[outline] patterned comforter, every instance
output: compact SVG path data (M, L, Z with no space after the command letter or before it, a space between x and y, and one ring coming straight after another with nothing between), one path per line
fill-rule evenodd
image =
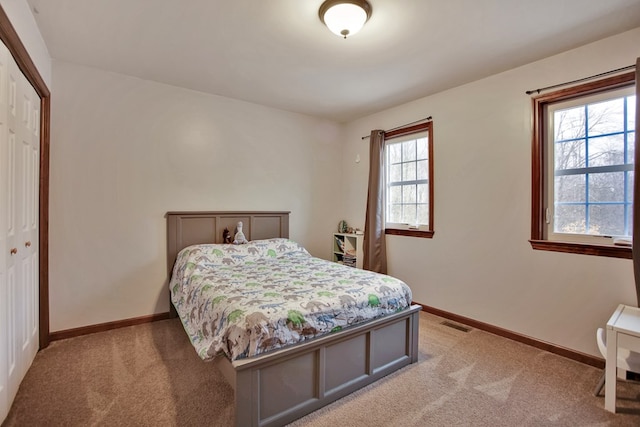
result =
M412 298L411 290L404 282L392 277L349 267L313 257L298 243L285 239L256 240L244 245L210 244L187 247L178 254L170 284L171 298L192 343L200 357L207 361L222 353L232 360L256 355L267 351L303 341L381 316L403 310L410 306Z

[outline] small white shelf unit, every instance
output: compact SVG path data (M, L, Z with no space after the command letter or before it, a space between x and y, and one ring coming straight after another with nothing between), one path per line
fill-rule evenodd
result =
M359 234L337 233L333 233L332 260L345 265L358 268L362 268L363 260L363 235Z

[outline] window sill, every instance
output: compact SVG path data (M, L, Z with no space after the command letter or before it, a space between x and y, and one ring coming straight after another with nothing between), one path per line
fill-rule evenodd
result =
M417 230L395 229L388 228L384 230L386 235L393 235L406 236L424 238L433 238L434 232L430 230L426 231Z
M629 259L632 259L632 247L605 245L594 245L578 243L543 240L529 240L533 249L540 250L560 252L590 255L600 256Z

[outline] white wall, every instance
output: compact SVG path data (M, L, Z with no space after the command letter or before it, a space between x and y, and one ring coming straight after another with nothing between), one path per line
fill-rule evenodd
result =
M368 166L368 140L360 140L374 128L388 129L429 116L434 118L435 234L433 239L387 236L389 272L407 282L412 288L415 301L578 351L599 356L595 339L596 328L604 325L618 303L636 304L631 260L539 251L534 251L529 244L531 217L531 99L524 91L576 79L633 64L640 53L640 28L550 58L431 96L347 124L343 166L345 183L349 183L343 199L348 209L347 222L364 225ZM355 164L357 155L363 160Z
M173 210L291 210L290 235L317 256L329 258L331 235L339 219L338 207L341 166L341 125L327 121L54 60L53 77L55 92L52 96L50 246L50 292L51 332L168 311L165 212Z
M430 115L434 116L435 160L435 238L428 239L388 236L389 272L409 282L416 301L588 354L599 355L595 342L595 329L604 324L618 303L635 304L631 261L627 260L531 250L528 241L530 230L531 101L525 90L575 79L634 63L640 52L640 28L599 42L349 123L344 133L338 124L239 101L209 95L62 62L53 62L51 163L50 272L51 332L167 311L165 243L166 235L164 212L171 210L291 210L291 235L320 257L329 257L329 235L342 217L354 226L363 226L368 168L368 143L360 138L375 128L387 129Z
M52 86L51 75L51 58L46 47L31 11L30 7L26 0L0 0L0 4L7 15L17 33L44 81L50 90Z

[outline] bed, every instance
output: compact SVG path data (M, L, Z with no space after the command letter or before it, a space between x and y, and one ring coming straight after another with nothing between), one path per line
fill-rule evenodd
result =
M234 389L236 426L273 426L286 424L344 396L402 367L417 361L418 330L420 306L410 306L410 292L402 297L391 293L397 279L378 277L389 281L375 284L381 295L366 295L371 299L364 309L385 309L384 313L373 320L363 321L350 299L330 303L330 293L344 295L337 287L336 274L356 280L366 272L315 259L296 243L289 240L289 212L169 212L167 216L168 232L168 266L173 300L171 304L172 315L178 315L177 307L186 330L199 355L205 360L212 360ZM213 264L217 274L221 274L225 292L215 299L215 304L221 305L237 297L232 293L238 286L254 289L259 298L243 305L242 310L225 307L226 318L236 318L236 312L249 312L254 324L255 339L247 339L238 345L238 335L220 337L212 341L212 318L205 318L206 304L214 305L211 298L198 300L202 287L196 292L187 288L187 271L196 269L197 279L206 274L196 266L196 260L205 264ZM317 297L313 300L294 298L295 310L290 305L287 312L295 314L287 320L298 343L285 345L281 335L260 335L260 331L275 332L266 319L283 303L262 297L272 294L257 286L262 282L271 289L274 282L287 279L286 272L294 269L299 277L306 276L320 278L311 284ZM233 233L239 220L243 222L243 231L250 244L235 247L221 244L225 227ZM348 307L351 311L328 318L319 312L330 305ZM253 282L238 278L244 274L249 275ZM399 309L402 298L406 299L406 308ZM298 311L297 307L309 307L310 311ZM258 272L272 275L267 278L260 276ZM205 317L203 334L203 325L197 322ZM259 305L263 312L253 312ZM171 277L176 266L176 277ZM184 283L184 294L179 292Z

